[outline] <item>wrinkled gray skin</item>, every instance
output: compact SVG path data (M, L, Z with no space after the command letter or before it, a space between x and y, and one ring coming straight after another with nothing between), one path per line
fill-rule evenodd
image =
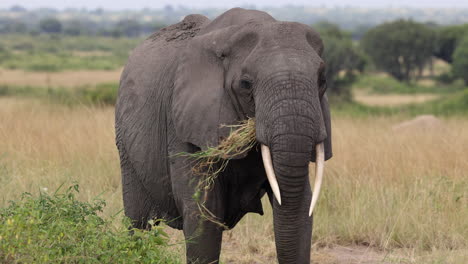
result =
M236 8L228 11L212 21L201 15L189 15L181 22L155 33L134 50L122 74L116 110L116 141L120 153L125 214L133 220L136 228L147 228L147 221L152 218L165 219L171 227L182 229L187 240L187 262L192 263L218 263L223 228L211 222L202 220L193 196L197 178L189 171L192 164L188 158L174 155L183 152L195 152L218 144L221 139L228 136L230 128L220 128L220 124L235 124L249 117L256 117L256 139L271 149L274 169L281 189L282 206L273 197L267 180L258 146L248 153L231 161L225 171L217 178L213 188L207 194L207 208L231 229L248 212L263 214L260 198L267 192L273 209L275 239L279 263L310 263L312 217L308 216L311 194L308 175L308 163L315 160L315 145L324 141L326 159L331 157L331 138L329 109L326 97L322 55L323 46L320 37L313 29L303 24L277 21L266 13Z

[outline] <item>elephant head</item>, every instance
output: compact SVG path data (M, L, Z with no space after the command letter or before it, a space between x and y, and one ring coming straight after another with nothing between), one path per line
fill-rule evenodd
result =
M309 186L309 163L316 160L319 174L325 160L332 156L331 145L330 111L325 93L324 64L322 57L323 45L318 33L308 26L298 23L276 21L266 13L255 11L243 12L242 16L234 9L217 18L201 29L180 54L172 100L172 117L178 138L203 148L215 145L229 133L229 128L221 127L222 124L233 124L250 117L256 117L256 137L261 146L264 164L274 199L272 199L275 235L279 263L309 263L312 219L310 215L318 190L314 190L314 199Z

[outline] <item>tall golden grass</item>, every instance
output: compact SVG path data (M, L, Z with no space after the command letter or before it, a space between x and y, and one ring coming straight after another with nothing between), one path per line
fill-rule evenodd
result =
M9 200L17 199L22 192L36 192L43 188L53 191L62 184L70 184L75 181L81 185L81 198L88 200L95 198L99 195L108 201L108 210L111 214L122 209L120 182L119 160L114 143L113 118L113 108L97 108L86 106L68 107L56 104L45 104L41 101L35 100L0 98L0 205L5 205Z
M334 157L326 163L325 178L314 221L314 248L361 245L378 252L378 256L396 263L466 263L468 253L468 119L458 118L447 118L442 120L443 126L430 130L414 128L401 131L392 131L391 126L400 122L406 117L371 117L355 119L333 116ZM113 108L82 106L70 107L26 99L0 98L0 206L6 205L8 200L18 199L23 191L36 192L43 187L52 191L63 183L79 182L81 199L89 200L99 196L107 201L106 215L112 215L122 210L119 164L118 155L114 143ZM227 263L267 263L275 261L274 235L272 225L271 210L265 198L264 203L265 216L248 214L235 229L224 234L222 259ZM313 257L321 263L337 263L330 251L318 250ZM180 232L171 232L181 239Z

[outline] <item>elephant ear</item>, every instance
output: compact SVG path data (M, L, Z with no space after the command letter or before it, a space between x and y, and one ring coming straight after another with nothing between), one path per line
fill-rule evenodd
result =
M222 45L234 31L233 27L228 27L194 37L182 52L177 69L172 100L172 117L176 132L178 138L185 142L189 142L203 149L211 146L215 146L219 144L220 140L228 136L230 129L225 127L220 127L224 124L235 124L239 118L224 88L225 79L224 81L225 70L223 64L224 55L223 51L226 47Z
M330 159L333 155L332 150L332 145L331 138L332 140L331 124L330 111L329 106L328 99L326 94L324 94L321 100L321 108L327 134L327 137L324 142L325 154L325 160L326 160Z

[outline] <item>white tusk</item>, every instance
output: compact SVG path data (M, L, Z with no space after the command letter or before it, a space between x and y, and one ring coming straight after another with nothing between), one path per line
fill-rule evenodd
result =
M279 186L274 172L270 151L268 147L262 144L261 147L262 158L264 165L264 166L268 180L274 195L279 204L281 205L281 198Z
M320 191L323 177L324 165L324 146L323 142L321 143L316 145L316 170L315 172L316 176L313 190L313 194L309 211L309 217L311 216L319 196Z

